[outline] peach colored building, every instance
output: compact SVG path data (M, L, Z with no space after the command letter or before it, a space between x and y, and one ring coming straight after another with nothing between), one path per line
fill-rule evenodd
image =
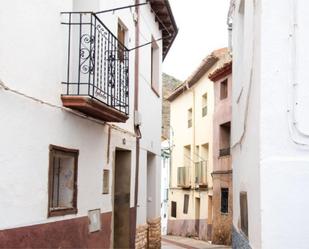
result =
M208 75L215 71L227 62L231 60L227 49L219 49L206 57L192 75L171 94L168 99L171 103L171 110L170 123L173 135L171 143L173 144L171 158L170 189L168 199L169 209L167 233L170 234L184 236L193 236L206 241L210 235L212 224L212 204L213 186L211 173L213 172L213 125L214 99L214 83L209 79Z
M232 62L229 61L209 75L209 77L214 83L214 103L213 126L213 170L212 174L213 184L213 198L212 196L213 212L212 233L209 237L214 244L224 244L228 245L231 244L232 209L232 169L230 152L231 116L232 112L231 103L232 77Z

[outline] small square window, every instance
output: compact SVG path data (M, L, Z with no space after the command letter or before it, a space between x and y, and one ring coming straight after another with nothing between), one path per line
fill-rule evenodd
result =
M57 216L69 214L73 214L77 213L77 178L78 156L79 152L76 150L50 145L49 162L49 196L48 217Z
M220 100L222 100L228 97L228 81L227 79L223 81L220 84Z
M228 213L228 198L229 192L228 188L221 188L221 213Z

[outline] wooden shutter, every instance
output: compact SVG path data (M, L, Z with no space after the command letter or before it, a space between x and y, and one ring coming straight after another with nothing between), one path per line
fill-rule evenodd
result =
M189 197L189 195L187 194L184 195L184 200L183 213L186 214L188 213Z
M105 169L103 171L103 194L109 194L109 170Z
M175 218L176 218L177 210L177 203L173 201L171 203L171 216Z
M241 229L244 234L248 237L248 209L247 196L247 192L240 192L240 211L241 225Z
M118 42L118 59L121 61L125 60L124 59L124 47L123 47L125 43L125 30L123 26L119 23L118 24L118 36L117 36L119 44Z

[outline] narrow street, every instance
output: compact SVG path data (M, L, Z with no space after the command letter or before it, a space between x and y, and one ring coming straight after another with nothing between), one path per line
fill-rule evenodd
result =
M163 236L162 239L162 249L179 249L183 248L190 249L230 249L231 247L217 245L213 245L208 243L204 241L198 240L191 238L175 236L169 236L171 235L167 236Z

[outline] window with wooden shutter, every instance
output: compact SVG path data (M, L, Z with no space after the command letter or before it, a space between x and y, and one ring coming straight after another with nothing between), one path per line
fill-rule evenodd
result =
M221 213L228 213L228 198L229 192L228 188L221 188Z
M173 201L171 203L171 217L172 217L176 218L177 210L177 203Z
M118 43L118 58L122 63L124 60L124 54L125 48L124 50L125 43L125 39L126 29L119 21L118 23L118 37L117 35Z
M188 214L188 210L189 200L189 196L190 195L186 194L184 196L184 201L183 212L184 214Z
M228 97L228 80L226 79L220 83L220 100L224 99Z
M103 171L103 194L109 194L109 170L105 169Z
M205 117L207 114L207 110L208 112L207 107L207 93L205 93L202 97L202 117Z
M192 109L191 107L188 111L188 115L187 113L188 117L188 121L187 119L188 127L189 128L193 127L192 126L192 115L193 117L192 113Z
M240 211L241 229L244 234L248 237L248 209L247 196L247 192L242 192L244 191L240 192Z
M54 216L60 216L68 214L73 214L77 213L77 177L78 157L79 151L77 150L64 148L58 146L50 145L49 158L49 194L48 215L49 217Z

